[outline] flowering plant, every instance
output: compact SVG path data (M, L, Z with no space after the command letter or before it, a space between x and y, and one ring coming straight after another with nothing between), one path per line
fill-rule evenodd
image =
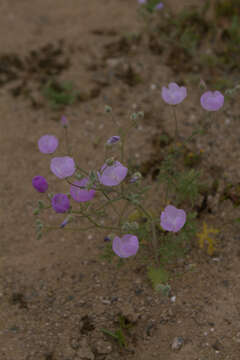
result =
M69 147L67 138L68 122L66 118L62 116L61 123L65 131L68 155L61 157L53 157L50 162L50 170L58 178L66 181L69 187L69 193L48 194L47 198L50 203L48 207L41 201L33 214L38 215L41 210L51 208L57 213L68 213L67 217L61 223L56 226L43 225L39 218L37 222L38 238L41 238L43 230L60 229L86 231L95 228L110 232L104 239L110 244L113 252L121 259L135 256L138 252L144 239L153 251L155 261L158 265L165 250L180 239L184 241L194 235L192 221L195 215L188 212L188 217L184 209L176 207L169 202L175 201L177 206L189 198L193 202L198 193L196 180L199 175L192 170L186 173L179 172L176 165L178 164L180 151L178 147L173 148L165 158L160 169L159 180L160 185L163 180L166 186L164 191L165 195L161 204L162 211L158 211L158 215L144 206L144 195L150 188L142 186L142 175L126 165L124 148L126 137L132 128L138 128L138 120L143 117L143 112L138 112L131 115L128 130L118 129L119 135L112 136L106 142L106 150L112 147L120 148L120 161L113 158L104 158L104 164L97 170L88 171L79 167ZM182 102L187 97L187 89L179 86L175 83L170 83L168 87L162 87L162 97L165 102L174 106ZM41 136L38 142L39 151L45 154L53 154L58 146L58 139L53 135L47 135ZM223 105L223 96L218 92L212 93L208 92L204 94L204 103L216 111L219 104ZM49 187L46 179L41 174L32 178L32 186L40 193L46 193ZM69 223L79 216L87 225L80 228L70 228ZM108 224L103 221L99 221L100 218L112 219L114 214L114 225ZM79 210L73 208L74 203L80 206ZM177 196L171 196L170 190L175 192ZM106 113L112 112L112 108L108 107ZM116 206L120 202L125 205ZM101 196L95 196L97 192ZM75 176L75 180L70 179ZM170 235L166 238L166 233ZM100 202L98 205L97 197ZM165 242L168 237L169 241Z

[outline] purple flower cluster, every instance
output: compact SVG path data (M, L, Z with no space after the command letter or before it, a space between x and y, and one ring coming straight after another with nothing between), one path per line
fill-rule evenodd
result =
M70 186L70 196L62 193L55 194L51 199L52 208L58 213L65 213L71 208L69 197L78 202L85 202L90 201L94 198L96 191L95 180L90 180L91 176L77 180ZM126 177L129 169L123 165L118 161L113 161L105 163L97 173L97 178L96 182L101 185L110 187L119 185ZM182 209L178 209L172 205L168 205L161 214L160 219L160 225L164 230L176 233L181 230L186 222L186 212ZM139 241L137 236L132 234L126 234L121 237L115 236L112 242L112 248L115 254L122 258L126 258L137 254L139 247ZM53 174L60 179L64 179L73 175L77 169L73 158L68 156L62 157L55 157L51 160L50 167ZM187 90L183 85L182 87L172 82L166 87L162 87L162 97L165 102L171 105L176 105L182 102L187 96ZM203 108L208 111L217 111L223 106L224 100L224 96L218 91L213 92L207 91L201 97L200 101ZM51 154L55 152L58 146L58 140L55 136L47 134L41 137L38 141L38 147L40 151L45 154ZM32 180L32 185L38 192L43 193L48 190L48 184L46 180L43 176L37 175ZM113 136L107 140L107 144L111 145L116 143L120 140L120 136ZM135 173L130 180L130 184L136 182L141 178L141 173ZM68 124L66 117L62 116L61 121L62 126L67 128ZM59 227L64 228L69 221L68 216ZM156 7L160 8L163 6L160 2ZM139 3L145 3L145 0L139 0Z
M127 175L128 169L119 162L117 161L110 166L104 164L98 174L99 183L106 186L115 186L121 183ZM60 179L63 179L72 176L76 170L74 159L68 156L62 157L55 157L51 160L50 167L52 173ZM96 192L94 188L92 189L87 188L90 178L86 177L78 181L76 180L70 188L70 195L75 202L86 202L92 200ZM51 154L58 148L58 139L52 135L43 135L38 142L39 151L45 154ZM60 193L52 197L52 208L58 213L63 213L69 210L70 206L70 202L68 196ZM32 180L32 185L37 191L42 193L46 192L48 188L48 184L46 180L43 176L37 175ZM115 136L110 139L112 143L119 141L120 137ZM66 118L62 117L61 122L66 127Z
M179 209L169 204L161 214L160 219L160 225L164 230L173 232L177 232L182 229L182 228L186 222L186 215L185 210ZM132 256L136 254L139 248L139 242L137 236L129 234L126 234L121 238L117 236L113 239L112 248L115 254L122 258L126 258Z

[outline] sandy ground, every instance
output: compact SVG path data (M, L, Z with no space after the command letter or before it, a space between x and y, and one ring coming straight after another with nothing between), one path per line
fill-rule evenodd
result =
M216 255L212 258L195 246L189 255L175 264L171 281L172 295L177 297L175 301L154 292L147 277L139 255L130 259L121 269L98 258L105 246L104 240L105 232L93 231L83 233L60 230L50 232L39 240L36 239L34 209L39 199L46 199L46 194L40 195L32 188L31 179L37 175L45 176L49 184L49 192L69 192L68 184L56 178L49 169L50 156L38 152L37 141L44 134L54 134L61 142L55 156L64 156L66 147L63 130L59 123L62 113L66 115L70 123L69 133L75 157L80 165L89 170L103 165L103 146L107 139L116 132L116 127L104 112L104 105L109 104L113 107L116 120L125 127L129 121L127 113L137 108L147 114L139 130L130 134L125 153L139 163L146 161L152 153L152 137L164 129L173 135L174 123L160 95L161 86L173 81L183 80L181 74L175 75L162 58L147 51L145 41L133 43L129 52L119 40L123 35L141 32L142 26L136 15L137 3L133 0L73 1L54 0L30 1L2 0L0 4L1 73L0 102L0 157L1 161L0 206L1 244L0 267L0 360L114 360L121 359L144 360L238 360L240 355L240 312L239 259L240 253L239 228L231 220L239 216L239 210L228 200L221 202L209 199L211 212L205 211L199 219L199 227L203 221L220 230ZM202 165L206 178L218 178L222 184L239 182L239 107L237 101L229 101L217 115L207 135L194 143L196 150L204 149ZM56 70L59 81L72 80L82 95L77 103L59 110L52 110L39 91L40 83ZM191 129L205 113L199 106L200 89L189 84L189 95L178 111L180 133L185 136L190 135ZM114 331L120 327L116 319L119 313L135 325L125 334L129 347L122 349L108 336L102 332L102 328ZM142 82L130 87L124 70L129 64L141 74ZM49 211L43 215L43 221L58 225L66 217ZM177 12L183 7L197 2L171 0L168 6ZM183 337L184 343L180 350L174 352L172 345L176 337ZM6 61L9 65L15 54L25 66L12 65L4 72ZM159 201L153 194L146 200L148 205L158 207ZM20 96L13 96L11 90L19 86Z

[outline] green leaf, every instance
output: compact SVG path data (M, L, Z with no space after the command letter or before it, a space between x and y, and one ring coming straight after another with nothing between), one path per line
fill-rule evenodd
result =
M39 215L39 209L37 207L35 210L34 208L33 214L35 215Z
M40 240L42 237L42 233L40 231L37 235L37 240Z
M161 267L157 268L151 267L149 267L147 274L152 283L154 289L157 290L158 290L159 285L165 284L168 280L169 279L169 275L168 272Z

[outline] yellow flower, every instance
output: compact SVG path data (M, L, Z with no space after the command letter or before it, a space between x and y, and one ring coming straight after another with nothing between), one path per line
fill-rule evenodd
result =
M216 234L220 231L217 229L216 229L209 227L209 229L207 225L204 221L203 223L203 230L202 232L197 234L197 235L199 239L199 246L202 250L204 247L204 243L206 242L208 246L207 249L207 251L208 255L212 256L215 250L214 243L215 245L216 240L210 237L209 234Z

